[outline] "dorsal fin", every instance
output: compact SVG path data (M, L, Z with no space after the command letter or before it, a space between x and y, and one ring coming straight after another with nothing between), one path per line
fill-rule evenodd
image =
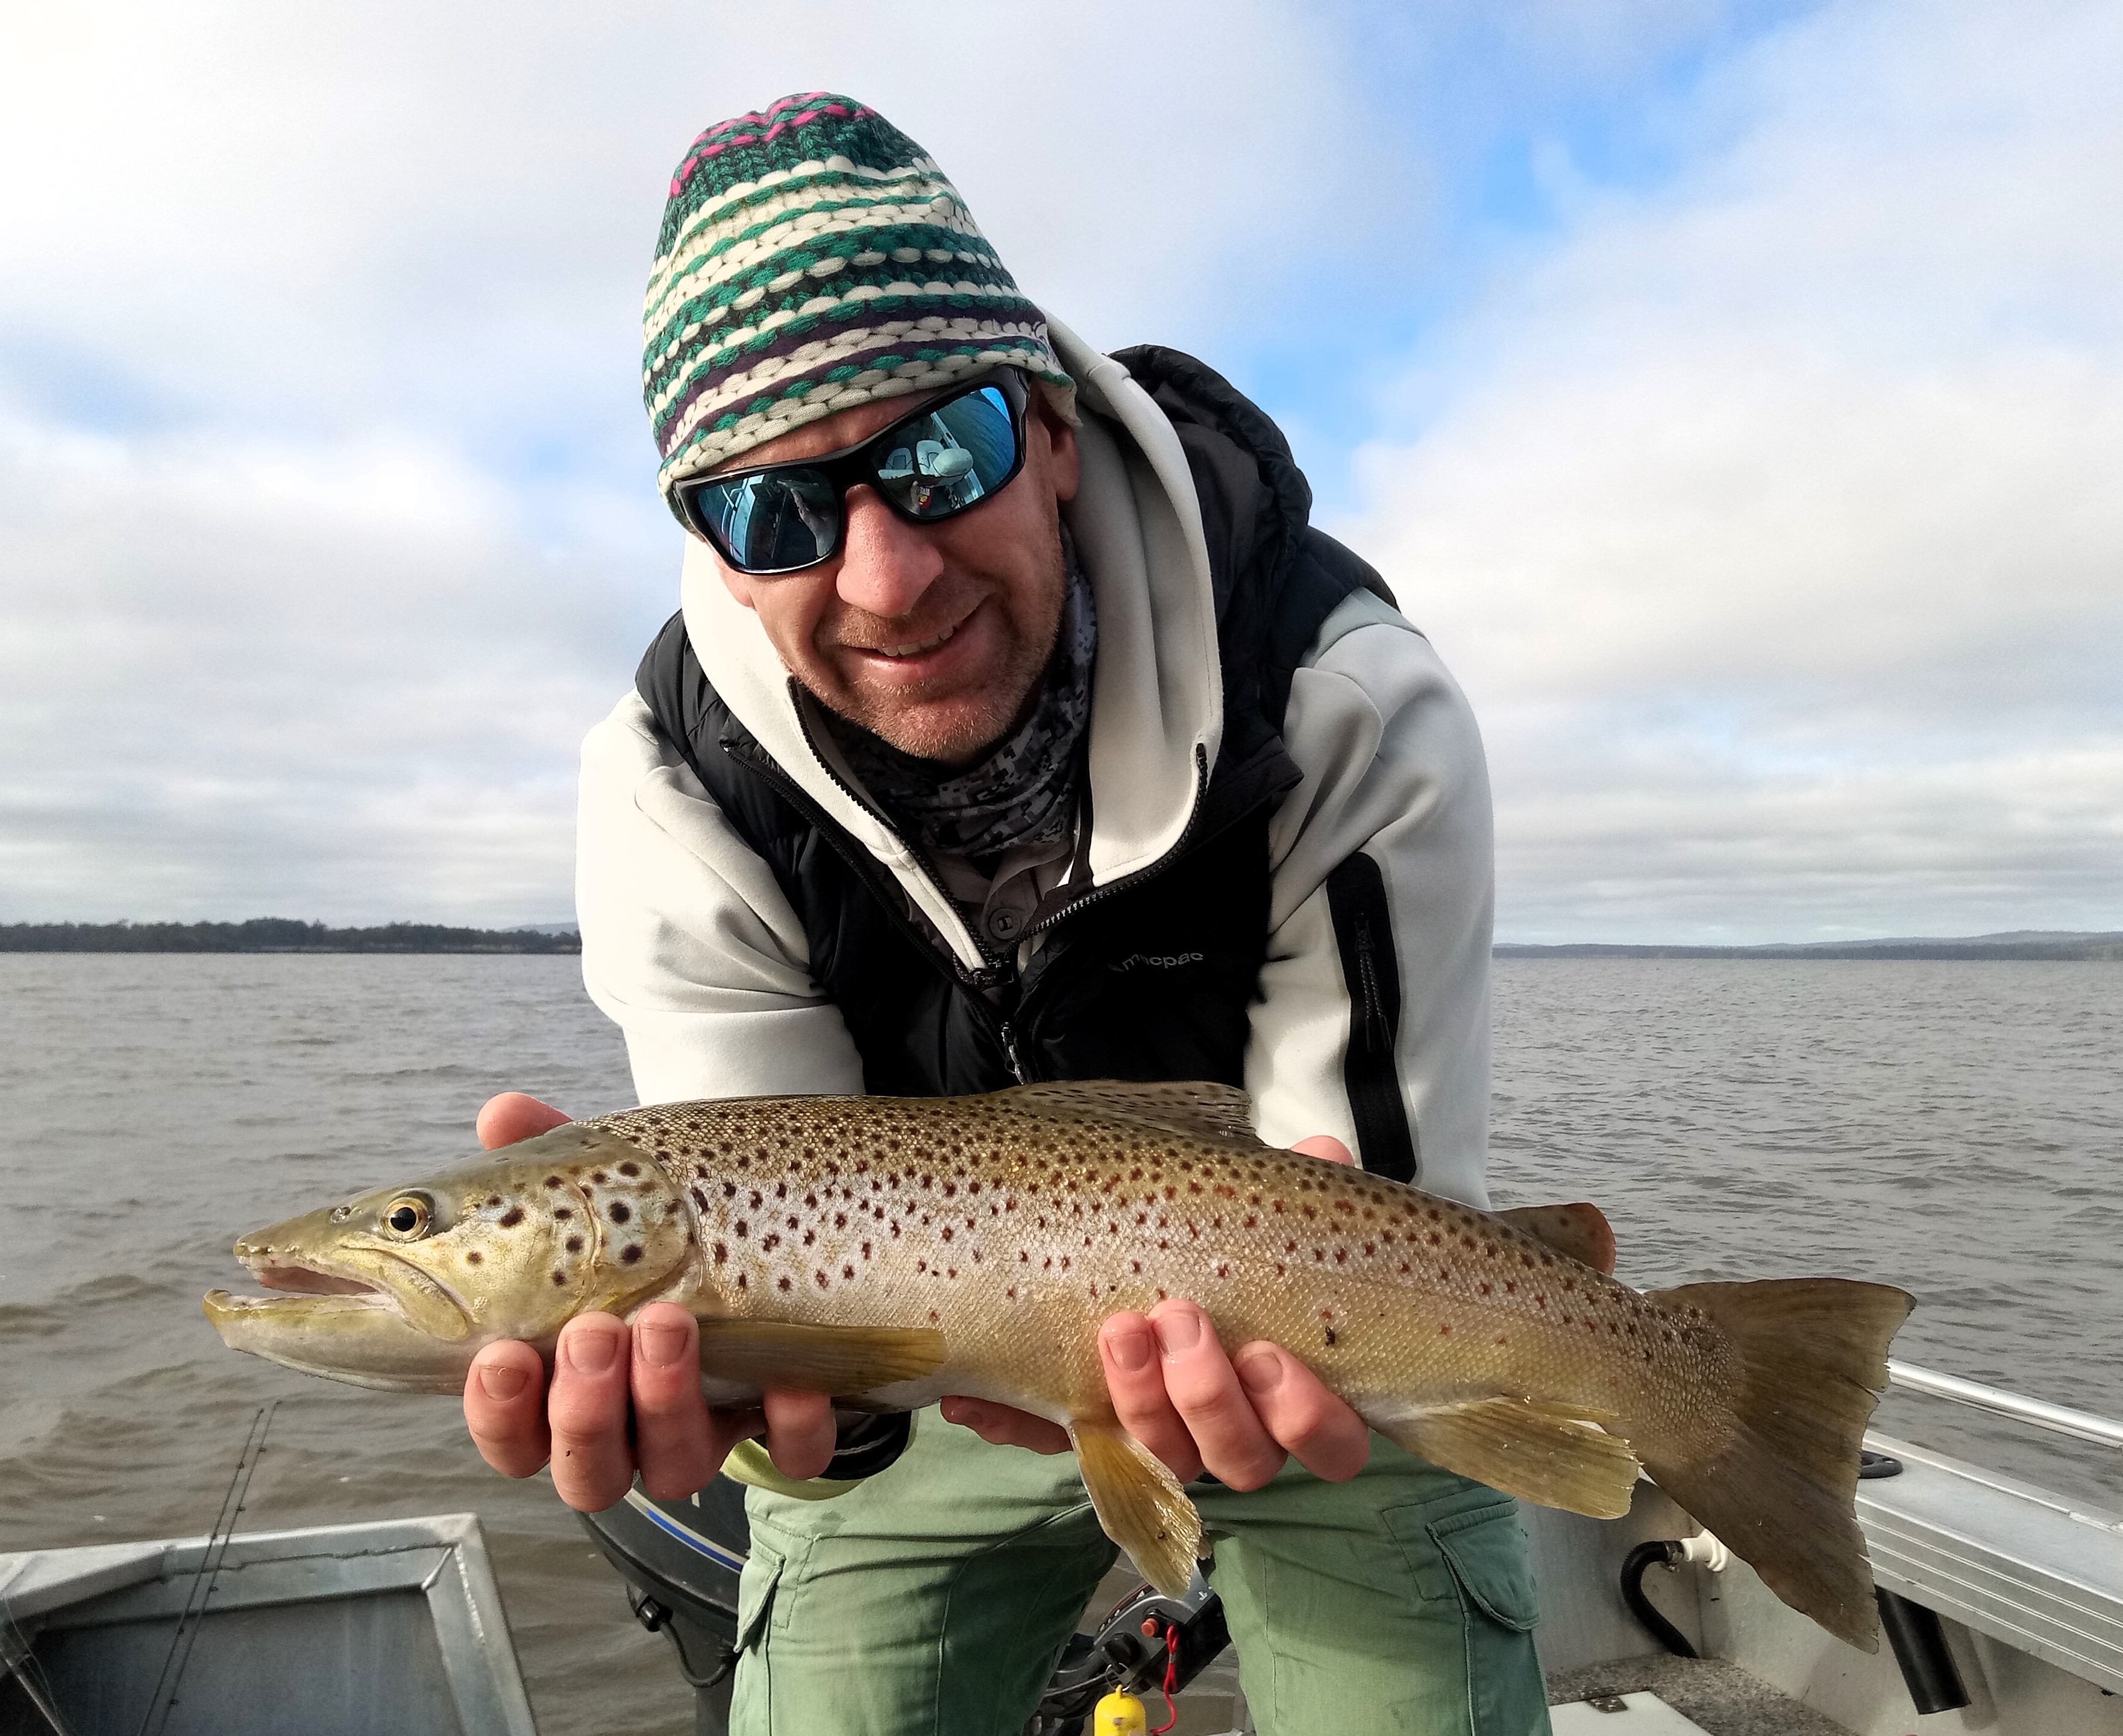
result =
M1588 1203L1528 1206L1497 1211L1491 1214L1566 1256L1610 1276L1615 1266L1616 1246L1611 1228L1598 1208Z
M1049 1118L1087 1116L1126 1121L1188 1137L1238 1144L1254 1149L1266 1149L1251 1125L1249 1100L1242 1090L1212 1082L1146 1082L1099 1080L1036 1083L994 1093L991 1100L1012 1109Z

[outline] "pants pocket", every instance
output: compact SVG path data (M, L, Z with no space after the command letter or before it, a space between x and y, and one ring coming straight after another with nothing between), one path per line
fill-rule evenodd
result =
M740 1655L759 1646L776 1607L776 1592L785 1565L780 1557L757 1548L757 1537L740 1579L735 1649Z
M1465 1730L1472 1736L1547 1736L1549 1728L1544 1682L1532 1638L1540 1612L1516 1502L1483 1490L1470 1502L1471 1490L1441 1500L1391 1510L1385 1516L1400 1542L1424 1598L1456 1611L1464 1674Z

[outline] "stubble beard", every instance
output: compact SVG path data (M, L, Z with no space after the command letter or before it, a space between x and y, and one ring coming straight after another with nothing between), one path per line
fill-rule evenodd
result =
M837 698L813 695L838 714L908 756L959 766L972 764L1017 727L1035 702L1059 637L1068 580L1057 523L1052 531L1038 576L1038 622L1028 631L1015 610L1008 614L1012 640L1002 669L972 690L935 702L916 692L886 697L853 686ZM987 606L1009 607L1009 592L990 587Z

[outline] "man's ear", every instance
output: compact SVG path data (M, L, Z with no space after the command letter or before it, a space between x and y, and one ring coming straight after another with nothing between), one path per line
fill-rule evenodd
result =
M1080 455L1074 428L1047 405L1042 395L1038 402L1038 420L1047 433L1050 452L1049 473L1057 503L1072 500L1080 484Z

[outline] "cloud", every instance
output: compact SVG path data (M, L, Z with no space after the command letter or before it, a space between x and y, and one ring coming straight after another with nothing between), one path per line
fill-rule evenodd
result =
M0 232L0 918L291 915L543 920L569 910L575 744L625 688L650 631L675 603L680 539L653 492L654 456L639 405L639 303L670 169L701 126L794 89L846 88L880 107L946 163L1027 288L1094 340L1202 342L1282 279L1286 255L1252 243L1253 213L1341 196L1305 155L1351 163L1330 52L1297 12L1254 0L1176 4L930 7L921 20L833 0L755 9L639 6L196 3L29 10L0 26L0 156L12 164Z
M1432 338L1388 401L1409 433L1362 454L1366 509L1343 529L1382 565L1465 681L1487 727L1499 802L1500 932L1515 938L1792 938L1835 933L2123 925L2123 687L2113 654L2123 624L2123 321L2112 289L2123 269L2123 115L2111 101L2123 27L2111 7L1872 4L1840 6L1771 34L1717 69L1679 124L1696 139L1686 173L1651 191L1575 190L1564 241Z
M651 610L612 590L576 550L534 546L513 526L505 497L443 451L377 440L303 452L213 442L64 435L0 419L0 570L8 630L0 639L0 733L11 745L0 773L0 877L17 910L89 918L265 912L350 920L405 914L534 921L568 911L574 746L587 723L608 707Z

